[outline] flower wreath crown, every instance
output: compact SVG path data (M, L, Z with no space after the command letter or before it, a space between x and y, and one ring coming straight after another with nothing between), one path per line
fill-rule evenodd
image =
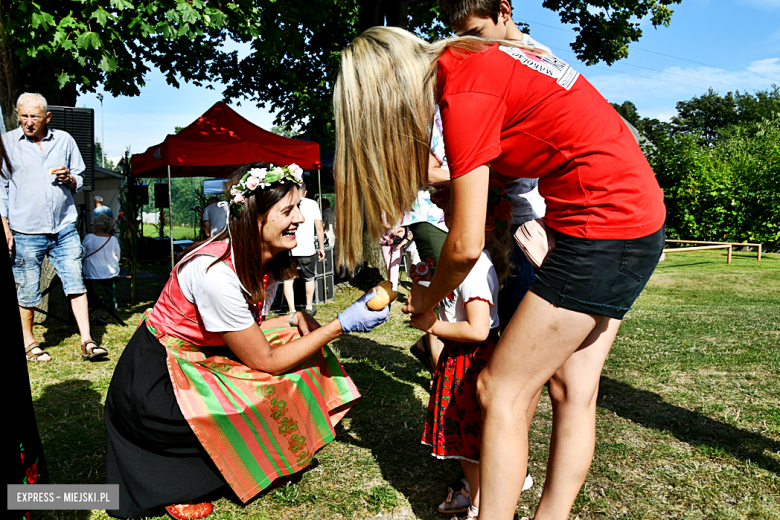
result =
M488 190L488 212L492 207L493 211L492 214L495 218L496 226L500 228L506 227L512 215L512 209L510 196L506 192L502 183L495 179L490 179ZM446 186L431 194L431 201L440 208L444 209L450 200L450 189Z
M240 181L229 190L232 197L230 201L230 206L236 214L240 211L247 197L258 189L264 189L277 182L281 184L288 180L295 184L300 185L303 181L303 169L294 163L287 166L275 166L271 163L268 168L253 168L247 171Z

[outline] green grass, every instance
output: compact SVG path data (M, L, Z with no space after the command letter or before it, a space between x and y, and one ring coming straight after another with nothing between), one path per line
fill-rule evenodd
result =
M190 226L179 226L173 225L173 232L174 240L194 240L199 230ZM148 237L157 237L160 235L154 225L150 224L145 224L144 235ZM170 233L170 228L166 225L165 230L165 236L168 237Z
M779 519L780 511L780 254L767 254L759 264L754 254L736 253L732 265L726 265L723 251L707 251L670 255L659 266L647 288L625 320L603 372L599 397L597 446L591 471L572 511L571 518L671 519ZM337 428L337 439L317 454L315 464L290 484L263 494L245 506L223 499L214 504L216 519L401 518L450 519L434 511L445 495L445 485L459 475L458 463L435 460L419 442L427 399L427 374L407 350L419 334L408 326L396 303L389 322L369 334L345 336L331 344L363 396ZM140 305L121 305L120 312L132 326L95 326L96 336L111 349L111 361L86 365L78 356L78 339L72 329L36 326L36 336L55 359L52 363L29 366L36 412L53 483L101 483L104 469L102 407L113 368L143 309L153 303L163 281L139 284ZM530 435L530 469L536 485L518 501L518 516L532 516L544 478L551 420L550 400L543 395ZM362 293L358 288L340 290L335 301L319 307L318 320L327 321ZM42 518L105 518L105 512L42 512ZM150 266L164 274L164 267Z

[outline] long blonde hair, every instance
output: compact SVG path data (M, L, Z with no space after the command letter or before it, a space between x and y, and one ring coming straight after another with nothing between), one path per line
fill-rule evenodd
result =
M509 275L512 267L511 256L512 249L510 227L506 225L502 227L496 227L492 232L489 237L486 237L485 249L489 252L501 287L503 287L503 282Z
M397 222L411 206L421 188L427 187L427 174L434 109L437 102L437 83L438 59L451 46L466 52L481 52L495 42L530 49L512 42L471 37L450 38L431 44L402 29L393 27L372 27L357 37L341 53L341 66L334 90L333 102L336 125L336 151L334 170L337 204L337 222L338 262L352 269L362 258L362 240L364 229L375 242L386 232L385 222Z

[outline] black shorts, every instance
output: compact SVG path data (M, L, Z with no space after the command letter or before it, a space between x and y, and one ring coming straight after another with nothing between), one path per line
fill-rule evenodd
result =
M306 281L312 281L316 279L316 265L318 261L318 255L316 252L314 255L308 256L295 256L294 259L297 266L300 272L301 277Z
M555 231L556 246L543 266L530 290L554 305L579 312L619 319L629 310L647 283L659 260L664 246L665 226L658 231L643 238L627 240L610 240L577 238Z

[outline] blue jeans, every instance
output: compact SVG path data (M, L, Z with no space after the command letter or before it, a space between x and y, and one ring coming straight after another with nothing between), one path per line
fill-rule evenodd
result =
M57 234L26 234L13 232L14 241L13 272L17 288L18 303L22 307L32 308L40 304L42 300L40 290L41 265L45 256L48 256L62 283L66 295L77 295L87 293L82 278L82 249L75 223L68 225Z

